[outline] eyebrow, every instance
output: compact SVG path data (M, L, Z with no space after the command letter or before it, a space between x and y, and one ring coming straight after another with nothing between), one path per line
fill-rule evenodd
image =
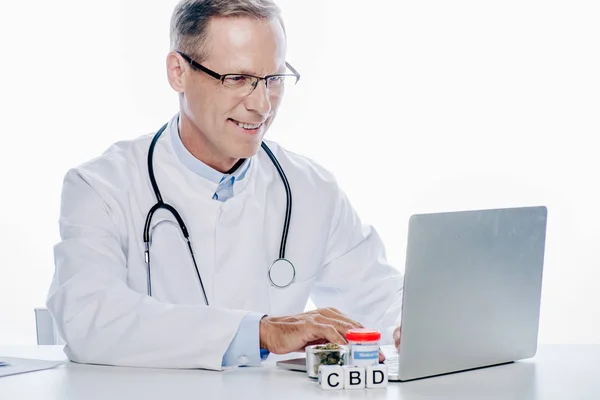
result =
M287 68L283 68L283 70L282 72L278 72L270 73L265 75L261 75L257 74L256 73L246 69L243 69L237 70L241 72L235 72L232 74L240 74L256 76L261 76L272 75L285 74L287 70Z
M248 75L259 76L259 75L249 70L245 69L237 70L240 71L235 73L239 74L243 74Z

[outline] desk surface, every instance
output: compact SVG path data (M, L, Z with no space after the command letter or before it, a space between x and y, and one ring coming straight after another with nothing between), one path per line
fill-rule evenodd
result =
M512 399L542 400L551 399L600 399L600 345L541 345L536 356L531 359L505 365L403 383L390 382L387 389L351 391L324 391L302 373L278 369L273 362L283 357L272 357L262 367L240 368L224 372L197 370L171 370L83 365L69 362L54 369L0 378L0 399L42 399L46 400L65 399L142 399L146 400L236 398L291 400L298 399L326 398L330 399L343 397L377 399ZM0 357L35 358L49 360L66 360L60 346L33 346L29 347L0 347Z

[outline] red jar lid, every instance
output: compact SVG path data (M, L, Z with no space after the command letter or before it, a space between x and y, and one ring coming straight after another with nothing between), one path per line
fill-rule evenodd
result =
M350 329L346 334L346 339L351 341L362 342L371 342L380 340L381 336L380 332L378 330L366 329Z

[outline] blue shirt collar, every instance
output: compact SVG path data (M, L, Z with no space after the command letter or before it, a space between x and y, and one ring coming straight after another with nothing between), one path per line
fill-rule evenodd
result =
M177 116L171 120L170 133L171 139L175 153L179 160L183 164L191 171L216 184L219 184L231 178L234 181L239 181L243 180L249 168L251 162L251 158L246 159L232 174L225 174L212 168L204 163L189 152L180 139L178 125L179 117Z

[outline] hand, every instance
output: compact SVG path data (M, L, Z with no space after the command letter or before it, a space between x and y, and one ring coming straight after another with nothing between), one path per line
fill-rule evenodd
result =
M274 354L286 354L292 352L304 351L307 346L316 344L333 343L341 345L347 345L345 337L348 330L358 328L364 328L361 324L344 315L335 308L323 308L304 313L291 316L277 317L264 317L260 322L259 334L260 338L260 347ZM379 357L382 362L385 358L380 351Z
M401 327L399 326L394 330L393 335L394 344L397 350L399 348L401 340Z

